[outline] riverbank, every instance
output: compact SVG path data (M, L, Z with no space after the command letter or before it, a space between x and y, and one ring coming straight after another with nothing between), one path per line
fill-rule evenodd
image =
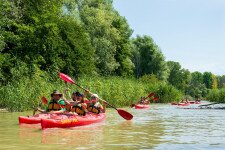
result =
M9 112L6 108L0 108L0 113Z

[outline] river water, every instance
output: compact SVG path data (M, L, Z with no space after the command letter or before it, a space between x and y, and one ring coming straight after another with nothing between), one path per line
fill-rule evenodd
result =
M208 110L200 109L180 109L174 106L167 104L153 105L148 109L142 110L138 110L131 108L123 108L133 114L134 116L133 120L127 121L120 117L118 113L113 109L107 109L107 118L103 122L91 125L66 129L57 129L59 128L51 129L41 130L40 125L18 125L18 116L23 115L31 115L33 112L11 113L0 113L0 149L17 150L43 149L47 150L80 149L107 149L111 150L146 149L172 149L170 150L179 149L225 149L225 110L216 110L212 109Z

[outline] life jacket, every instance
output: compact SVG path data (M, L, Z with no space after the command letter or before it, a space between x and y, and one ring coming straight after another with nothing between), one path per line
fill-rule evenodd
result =
M47 111L56 111L61 110L61 106L60 105L57 101L53 100L51 100L48 105ZM60 99L59 101L61 101Z
M76 105L70 108L72 109L69 111L77 113L79 115L85 116L86 114L86 113L82 107L81 103Z
M66 104L66 110L70 112L71 110L71 108L72 106L68 104Z
M90 104L87 109L89 110L87 111L94 113L99 114L101 111L99 107L98 108L99 102L95 103L97 104L90 103Z

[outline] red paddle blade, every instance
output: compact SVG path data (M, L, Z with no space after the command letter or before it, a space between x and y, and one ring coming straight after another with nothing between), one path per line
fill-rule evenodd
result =
M42 100L42 104L47 104L48 102L48 101L44 96L40 99Z
M158 100L160 99L156 97L152 100L158 101L156 100Z
M118 112L120 116L121 116L125 119L127 120L131 120L133 117L133 115L128 112L121 109L117 109Z
M66 82L73 84L76 83L71 79L72 78L67 75L62 73L59 73L59 77Z
M149 98L155 95L152 91L148 96Z

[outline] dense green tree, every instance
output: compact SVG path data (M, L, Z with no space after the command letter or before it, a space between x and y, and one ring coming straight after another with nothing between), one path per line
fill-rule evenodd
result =
M134 57L133 61L135 64L135 68L136 76L139 77L146 74L155 74L159 80L166 80L168 75L167 72L167 65L164 56L161 51L159 47L156 45L151 37L146 35L142 37L141 36L137 36L134 40L133 38L134 50Z
M184 92L185 92L190 82L191 76L190 72L188 70L182 69L180 64L178 62L168 61L167 64L169 69L169 73L168 82L174 86L178 89Z
M218 88L225 88L225 75L221 75L223 76L217 76L218 84Z
M5 44L2 52L14 56L18 61L20 60L26 63L32 72L33 65L36 64L42 69L47 71L52 70L56 71L57 68L64 72L77 76L81 74L90 74L95 72L95 66L93 57L94 53L94 49L92 48L90 39L85 29L79 21L78 22L76 11L76 5L74 1L64 0L54 0L50 1L42 0L22 0L18 2L13 0L8 4L10 9L14 4L18 11L18 15L12 17L8 16L12 23L7 25L4 29L3 35ZM3 8L3 12L7 14L8 10ZM4 24L0 26L4 26Z
M6 84L12 76L10 72L10 68L12 68L16 62L16 57L11 48L18 44L19 38L21 38L14 33L15 29L13 26L14 24L19 23L20 23L20 21L22 10L18 5L20 4L20 1L14 1L2 0L0 3L0 11L1 9L0 16L0 82Z
M125 18L120 16L116 11L116 17L113 22L112 24L118 31L120 35L119 41L118 39L116 42L116 53L115 57L117 61L120 65L119 66L116 70L117 74L120 75L124 76L133 74L134 67L135 67L131 59L132 55L132 44L130 40L130 37L132 33L132 31L129 26Z
M205 97L208 91L203 81L203 74L200 72L196 71L196 72L191 73L191 80L190 85L187 91L187 94L190 95L195 98L200 98Z
M211 88L213 89L217 89L218 87L218 83L217 78L213 73L212 78L212 83Z
M196 71L196 72L191 73L191 84L194 86L198 86L199 84L203 84L203 74L200 72Z
M105 75L115 74L120 75L126 75L131 74L134 66L130 58L131 56L131 44L129 40L130 36L131 36L132 32L127 23L126 19L120 16L117 11L113 10L112 0L84 0L86 1L81 0L77 0L78 4L79 11L80 17L82 22L89 34L91 39L92 45L95 49L95 58L97 67L100 74Z
M207 88L210 89L216 89L218 85L217 79L215 75L210 72L204 72L203 75L203 81Z
M203 81L207 88L210 89L211 89L212 81L212 73L210 72L204 72L203 75Z

